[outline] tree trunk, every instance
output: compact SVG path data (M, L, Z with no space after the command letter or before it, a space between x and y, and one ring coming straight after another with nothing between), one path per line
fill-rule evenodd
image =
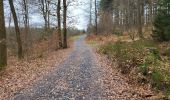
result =
M45 35L47 35L48 29L48 9L46 8L48 8L47 4L47 0L45 0L44 5L43 3L44 7L44 14L43 12L44 16L45 26L45 33L46 31Z
M58 45L60 49L62 46L62 42L61 29L61 18L60 14L61 6L61 0L58 0L57 10L57 14L58 24L57 32L58 36Z
M92 22L92 0L90 0L89 3L90 3L89 8L90 6L89 13L90 11L89 15L89 19L88 32L89 34L92 33L93 29L92 31L92 25L93 27Z
M17 17L13 3L13 0L9 0L10 8L13 16L15 28L17 41L18 47L18 57L19 59L23 58L23 54L22 43L20 34L20 30L18 25L18 21Z
M6 31L5 26L4 11L3 4L3 0L0 0L0 70L7 65L7 54L6 39Z
M97 20L98 16L97 15L97 0L95 0L95 33L97 36L97 29L98 31L97 26L98 28L97 24L98 26Z
M48 28L49 31L50 27L50 1L47 1L47 6L46 10L47 8L47 12L48 22L47 20L48 26L47 24Z
M63 48L67 48L67 9L66 0L63 0Z
M25 32L26 36L26 40L28 37L27 38L28 34L29 29L28 31L29 25L29 19L28 12L29 14L28 9L28 1L27 0L23 0L23 4L24 12L23 11L24 17L24 22L25 30L26 34Z
M42 14L44 21L44 25L45 33L43 34L43 38L47 35L48 27L48 21L47 16L48 18L47 13L48 13L47 8L47 0L40 0L40 6Z
M139 0L137 1L138 5L138 16L137 14L138 18L138 32L139 38L143 38L142 27L142 7L143 9L141 2L142 4L142 0Z
M28 33L29 35L29 18L28 5L28 0L23 0L23 6L24 12L23 10L24 20L25 32L24 36L24 40L25 40L23 44L25 45L25 50L26 54L28 50L29 36Z

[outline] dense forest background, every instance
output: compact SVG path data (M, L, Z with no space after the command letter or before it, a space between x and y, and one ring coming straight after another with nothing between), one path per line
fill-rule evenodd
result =
M169 85L170 75L169 69L170 67L170 47L169 43L170 39L170 0L107 0L93 1L91 0L90 9L88 29L87 30L89 34L89 38L90 44L96 45L100 45L98 51L98 52L103 54L107 56L113 63L113 67L115 67L115 61L118 69L124 74L130 78L130 81L134 82L138 84L150 84L152 87L165 92L165 94L168 94L170 89Z
M98 34L117 34L119 35L128 33L133 41L135 37L142 38L146 37L154 31L155 34L152 36L160 40L169 40L169 33L166 33L160 34L160 27L169 27L168 21L169 23L169 1L165 0L109 0L93 1L91 0L90 12L91 12L89 16L89 26L88 30L93 31L97 25L98 31L97 29ZM161 30L162 31L166 31L167 29L163 30ZM95 11L95 8L97 8L97 11ZM97 24L95 20L95 19L97 19ZM94 1L95 3L96 1L96 7L95 5ZM165 26L161 25L165 24Z

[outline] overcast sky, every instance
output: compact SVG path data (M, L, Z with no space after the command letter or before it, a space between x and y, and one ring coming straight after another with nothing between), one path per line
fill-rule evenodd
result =
M87 18L88 13L87 12L89 9L89 3L88 5L89 1L87 0L77 0L80 2L73 3L75 4L69 6L68 11L68 17L69 15L68 21L69 25L73 26L79 29L85 29L87 28L88 20L88 16ZM41 17L41 15L40 17L37 13L37 15L33 15L31 16L31 20L33 23L42 24L43 20Z
M89 4L89 0L76 0L79 2L76 2L73 4L69 6L68 11L68 17L69 15L68 22L69 24L68 25L75 27L79 29L86 29L88 22L88 16L89 6L88 8ZM42 26L43 26L44 21L42 17L39 13L35 13L31 15L30 16L30 25L39 26L37 27ZM8 16L9 18L9 11L11 11L7 8L9 8L8 3L7 1L5 8L6 6L5 12L6 16ZM6 26L8 26L9 19L6 17ZM58 23L57 22L56 20L56 23L53 19L54 24ZM17 5L15 5L16 7L17 9ZM33 9L32 7L31 9Z
M88 23L88 19L87 14L88 14L86 10L90 9L88 7L88 0L79 0L79 4L74 6L70 7L69 14L70 14L77 17L74 18L76 19L72 18L76 21L75 26L76 27L80 29L85 29L86 28Z
M87 14L88 16L87 10L89 9L88 5L89 7L88 2L90 1L86 0L77 0L80 2L73 3L75 4L69 6L68 11L68 17L69 15L68 21L69 25L71 24L73 26L79 29L86 29L88 23L88 19ZM31 16L29 17L31 17L31 21L34 23L39 24L37 25L42 24L43 20L41 16L37 14L37 15L35 14Z

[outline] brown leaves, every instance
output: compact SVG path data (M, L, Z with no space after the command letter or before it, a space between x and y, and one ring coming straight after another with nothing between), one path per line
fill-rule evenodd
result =
M0 81L0 99L3 100L3 99L8 100L10 95L14 92L15 92L24 88L28 86L40 78L43 77L44 74L46 74L55 67L59 65L66 57L71 49L71 48L69 49L54 51L52 51L48 53L44 54L43 55L41 58L27 59L21 60L23 61L18 61L17 58L13 57L10 57L9 59L8 66L2 75Z
M144 85L140 86L137 84L129 84L128 81L129 79L126 74L126 76L124 76L120 74L115 66L117 65L112 63L117 63L115 62L111 62L111 60L107 59L108 58L104 55L102 55L96 54L97 58L96 57L99 66L101 66L101 70L102 68L103 72L106 72L106 74L102 76L103 87L107 89L108 89L108 96L109 94L112 96L109 96L110 100L115 100L115 98L119 100L125 99L134 100L142 100L147 98L145 96L149 95L154 96L155 94L151 89L150 85ZM111 95L113 92L114 96ZM123 99L122 97L123 95Z

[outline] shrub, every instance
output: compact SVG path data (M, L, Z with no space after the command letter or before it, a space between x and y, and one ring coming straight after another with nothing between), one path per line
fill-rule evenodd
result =
M123 74L128 74L132 80L134 80L141 83L149 82L150 83L155 87L156 87L159 89L170 89L170 65L161 59L160 53L156 46L155 46L154 42L148 41L147 40L143 41L139 40L141 41L136 41L131 43L127 43L121 42L119 41L114 44L112 43L110 43L103 45L99 48L99 52L100 52L109 56L109 58L110 58L117 62L118 67Z
M100 46L99 51L100 53L105 54L109 56L113 55L114 51L115 51L114 46L112 43L107 43L109 44Z
M148 72L148 65L146 64L141 64L139 67L139 71L143 74L141 75L145 75L146 76Z
M140 47L133 48L133 46L137 45L135 44L131 45L133 44L131 44L118 41L119 42L117 42L114 44L108 43L110 44L102 45L99 50L100 52L109 56L109 58L115 59L117 61L118 65L121 70L121 72L125 74L125 73L129 73L132 68L138 66L140 63L141 65L141 60L140 56L141 57L144 55L143 50L140 49Z

